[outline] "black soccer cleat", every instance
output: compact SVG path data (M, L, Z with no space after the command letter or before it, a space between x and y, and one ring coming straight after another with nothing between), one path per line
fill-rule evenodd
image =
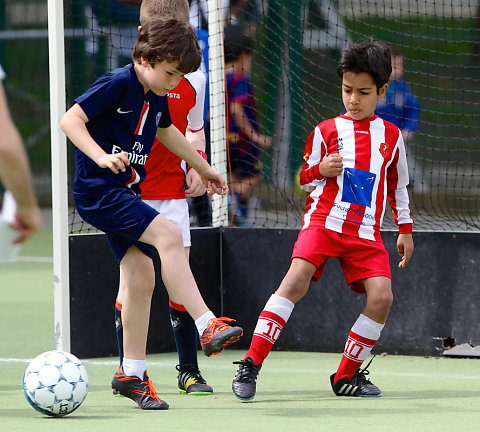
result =
M240 362L233 362L233 364L239 364L239 366L232 384L232 389L235 396L242 401L249 401L254 399L256 392L256 383L257 377L263 364L255 365L252 358L248 357Z
M209 386L201 374L201 373L197 365L177 365L176 368L178 372L178 388L180 393L184 393L192 395L209 395L213 393L213 388Z
M381 397L382 395L381 390L365 377L370 373L367 369L371 362L371 360L365 368L356 370L352 378L341 378L334 384L335 373L330 376L331 385L334 392L337 396L366 397Z
M142 410L165 410L169 408L169 405L158 397L154 386L146 371L145 371L143 380L135 376L128 376L124 374L122 365L120 366L112 381L112 389L116 394L116 392L135 401Z

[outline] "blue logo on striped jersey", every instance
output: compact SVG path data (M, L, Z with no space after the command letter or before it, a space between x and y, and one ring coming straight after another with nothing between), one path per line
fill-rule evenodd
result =
M342 201L362 205L369 207L371 206L373 187L375 183L376 174L366 171L354 168L344 168L344 177L343 188Z

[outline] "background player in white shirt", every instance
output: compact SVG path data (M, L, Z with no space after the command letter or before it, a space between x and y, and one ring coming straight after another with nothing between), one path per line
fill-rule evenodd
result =
M366 307L351 329L338 370L330 378L333 391L339 396L381 397L381 392L367 377L367 367L359 369L380 336L393 300L389 257L379 233L388 197L395 221L399 227L397 246L401 259L398 267L405 268L413 252L412 223L407 190L408 172L403 138L398 127L374 115L377 101L385 95L391 70L389 47L380 42L367 42L351 46L343 52L337 71L342 80L342 98L347 114L320 123L308 137L299 184L309 191L303 225L293 250L291 266L276 292L271 296L259 317L253 336L250 348L240 364L232 386L235 396L242 400L251 400L255 397L257 375L263 363L289 318L295 304L307 293L311 280L318 280L328 259L338 257L347 282L355 292L366 293Z

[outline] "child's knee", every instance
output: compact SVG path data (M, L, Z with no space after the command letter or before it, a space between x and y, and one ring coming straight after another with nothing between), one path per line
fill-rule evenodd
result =
M169 229L164 230L159 241L159 246L157 249L163 250L167 250L175 247L179 247L183 248L183 238L181 230L176 225L172 224L167 228Z
M135 269L124 282L124 290L129 292L137 296L147 297L152 295L155 287L155 272L153 266L151 267L144 267L141 269Z
M392 291L389 287L385 287L385 288L377 290L374 294L370 296L370 302L377 310L382 311L388 311L393 303L393 295Z
M307 292L309 287L310 279L305 274L301 273L294 273L290 272L284 279L276 293L282 296L287 298L291 301L295 303L305 296Z

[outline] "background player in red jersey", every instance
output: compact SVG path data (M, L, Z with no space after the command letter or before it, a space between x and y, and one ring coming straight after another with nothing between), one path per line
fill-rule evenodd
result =
M250 348L239 365L232 387L235 396L242 400L251 400L255 397L257 376L264 360L278 338L296 303L306 294L311 280L318 280L328 259L338 256L347 282L355 292L366 292L366 306L351 329L339 367L330 378L332 389L337 396L381 397L381 391L365 376L370 372L360 367L380 336L393 300L389 257L379 233L387 196L400 232L397 242L398 253L402 256L399 267L405 268L413 252L412 225L407 191L408 173L403 139L398 127L374 115L377 101L385 95L391 70L390 54L387 46L380 42L366 42L350 46L343 52L337 71L342 80L342 98L347 114L319 123L307 140L303 164L299 183L309 191L302 228L294 247L290 269L277 290L270 298L260 315L253 335Z
M186 165L184 161L159 142L156 138L145 167L147 175L141 186L141 195L143 200L181 229L185 253L188 260L191 243L189 213L186 196L194 197L203 195L206 190L197 172ZM195 395L211 394L214 390L206 382L199 369L197 357L198 343L198 332L194 321L181 302L180 298L173 290L167 279L165 283L169 296L169 304L170 318L179 356L178 375L178 387L180 392ZM169 109L173 124L179 129L202 157L206 158L205 149L204 117L205 77L201 71L197 70L182 77L179 83L169 94ZM142 26L150 19L156 17L169 18L188 23L189 19L189 8L187 0L143 0L140 11L140 22ZM123 333L121 311L125 288L120 274L120 285L115 307L115 321L121 364L123 360Z

